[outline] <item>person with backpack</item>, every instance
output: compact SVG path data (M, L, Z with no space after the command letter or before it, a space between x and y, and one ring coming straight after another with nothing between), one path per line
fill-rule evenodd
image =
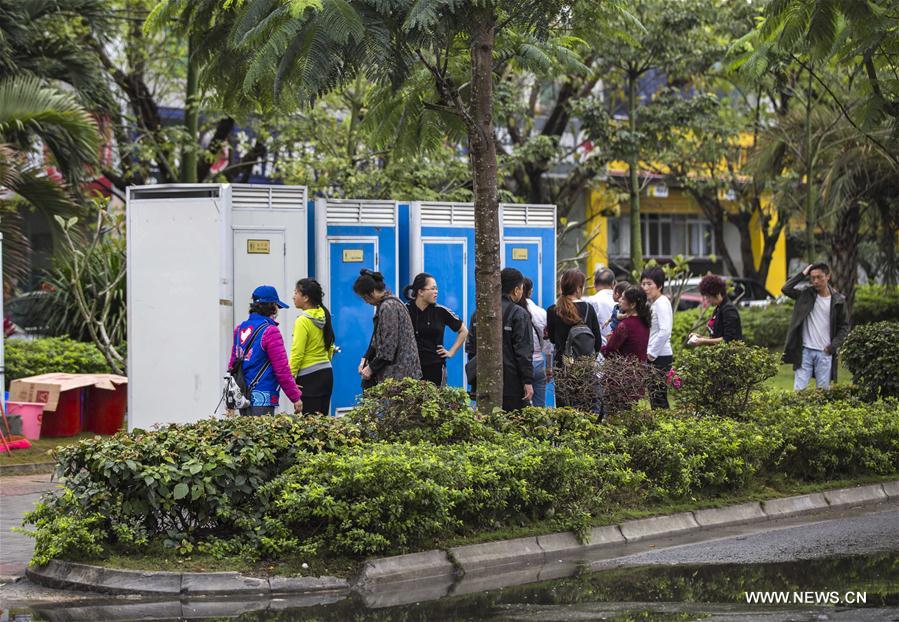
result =
M438 288L435 278L427 273L419 273L412 283L404 289L404 295L409 301L406 305L413 325L422 371L422 378L438 386L444 386L446 382L446 361L454 356L463 345L468 335L468 331L463 322L452 310L447 307L437 304ZM455 341L449 350L444 347L443 342L446 326L458 334Z
M362 380L362 389L368 389L389 378L400 380L406 378L422 379L422 372L412 323L405 305L387 289L383 275L368 269L362 269L353 286L354 293L376 309L373 321L373 331L368 348L360 363L358 370Z
M304 278L297 281L293 297L294 305L299 311L299 316L295 322L290 357L290 367L297 383L303 390L303 414L319 413L325 415L330 414L330 401L333 390L334 376L331 362L335 349L335 337L330 313L323 303L323 291L321 285L313 278Z
M239 375L246 383L244 394L251 404L239 410L241 415L258 416L273 414L280 401L279 386L293 404L295 413L301 413L303 409L302 394L291 373L284 342L276 321L279 308L289 308L280 298L274 286L262 285L253 290L248 319L237 326L234 331L233 345L228 366L232 376Z
M534 371L532 362L533 342L531 337L533 326L528 311L517 304L521 299L524 291L524 275L515 268L506 268L501 271L502 309L503 410L509 412L518 410L530 404L534 393ZM466 345L466 352L469 356L466 373L471 389L471 394L476 396L476 330L475 313L471 319L471 328Z
M556 303L547 309L547 334L556 351L554 366L557 370L579 358L587 356L595 358L601 349L602 343L601 333L596 313L592 305L586 301L582 301L586 277L580 270L571 269L564 272L560 280L560 295ZM563 407L569 405L570 401L565 395L556 395L557 406Z

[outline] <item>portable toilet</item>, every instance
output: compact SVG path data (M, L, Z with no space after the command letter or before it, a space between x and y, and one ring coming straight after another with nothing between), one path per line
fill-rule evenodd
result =
M352 287L362 268L381 272L389 289L399 295L398 203L390 200L345 200L317 198L314 205L314 269L316 278L323 286L325 304L331 312L336 344L339 349L332 361L334 376L334 389L331 402L332 412L340 416L353 407L361 390L361 379L358 373L358 365L368 347L373 328L374 308L354 294Z
M295 281L307 275L307 223L305 186L225 184L176 184L129 187L127 195L128 429L146 428L158 423L188 423L223 412L222 388L236 324L246 318L252 290L260 284L274 285L288 305ZM278 323L287 348L291 345L293 325L298 313L293 307L279 311ZM282 392L282 408L292 413L292 407Z
M501 245L502 267L515 267L534 282L533 300L544 309L555 303L556 279L556 205L514 204L501 204Z
M468 325L475 307L474 240L474 205L470 203L436 202L413 202L408 207L409 212L408 223L408 269L404 270L406 283L410 283L416 274L423 272L433 275L438 285L438 303L452 310ZM466 383L464 372L465 353L461 352L447 362L447 385L464 387ZM448 349L456 338L456 334L447 328L444 341Z

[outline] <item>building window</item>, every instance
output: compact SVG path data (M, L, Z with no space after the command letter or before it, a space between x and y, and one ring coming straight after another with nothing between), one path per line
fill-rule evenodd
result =
M643 252L645 257L669 258L678 255L697 257L706 257L714 253L714 236L710 222L698 217L685 215L645 214L641 217ZM629 237L629 220L627 216L615 219L609 219L609 240L608 247L610 256L627 256L630 250Z

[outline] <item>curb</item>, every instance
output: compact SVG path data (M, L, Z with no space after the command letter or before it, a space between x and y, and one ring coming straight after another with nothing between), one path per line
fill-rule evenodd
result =
M268 578L248 577L235 572L183 573L174 572L122 570L55 560L51 560L46 566L39 568L27 568L25 576L37 584L54 588L87 590L110 594L135 594L161 596L209 596L242 595L302 594L317 592L349 592L350 586L347 580L334 577L276 577Z
M407 581L429 581L441 584L459 581L453 593L464 593L476 585L483 586L483 580L465 581L466 574L475 577L510 565L501 573L518 572L539 577L548 555L564 557L574 563L592 549L610 546L625 546L629 543L651 538L660 538L712 527L759 522L807 513L831 507L846 507L899 498L899 480L884 483L829 491L628 521L616 525L593 527L585 544L571 531L463 546L367 560L352 586L348 580L335 577L248 577L235 572L189 573L122 570L55 560L40 568L28 568L25 575L35 583L49 587L85 590L115 594L202 596L298 594L348 595L351 589L365 593L375 585L397 584Z
M53 474L56 464L47 462L49 463L30 463L20 464L0 465L0 477L5 476L43 474Z

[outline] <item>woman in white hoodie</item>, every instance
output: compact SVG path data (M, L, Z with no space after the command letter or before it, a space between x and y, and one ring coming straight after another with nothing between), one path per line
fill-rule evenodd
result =
M665 281L664 271L659 266L645 269L641 275L641 285L652 308L652 317L649 340L647 350L647 359L658 372L657 377L650 390L650 404L653 409L668 409L669 405L667 393L667 373L672 369L673 361L673 352L670 341L673 328L673 309L670 301L662 292Z

